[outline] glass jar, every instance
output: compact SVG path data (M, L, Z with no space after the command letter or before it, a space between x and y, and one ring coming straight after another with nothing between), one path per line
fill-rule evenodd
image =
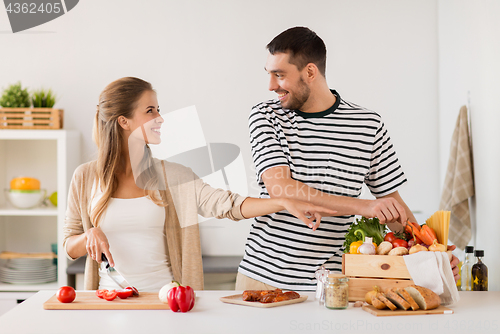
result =
M327 269L323 266L322 266L316 271L315 275L317 282L316 292L315 299L319 301L319 305L324 305L325 299L324 291L325 292L324 286L326 282L326 280L329 274L329 270Z
M346 309L349 303L348 300L348 279L345 275L339 274L329 274L327 279L325 283L325 307L331 309Z

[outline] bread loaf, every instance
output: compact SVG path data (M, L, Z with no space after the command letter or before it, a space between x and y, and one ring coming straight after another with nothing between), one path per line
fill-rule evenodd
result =
M390 288L392 289L387 289L385 292L385 296L395 305L399 308L406 310L410 309L410 304L396 292L396 288Z
M383 303L393 311L397 309L397 305L396 307L384 294L379 292L378 294L377 292L376 298L383 302Z
M427 288L419 286L413 285L411 286L405 287L405 289L415 301L421 309L426 310L430 310L439 307L441 301L439 296L431 290Z
M387 308L387 305L375 296L372 296L371 300L371 304L377 309L383 309Z
M397 293L409 303L413 311L419 309L419 307L418 305L408 292L403 288L400 288L396 290Z

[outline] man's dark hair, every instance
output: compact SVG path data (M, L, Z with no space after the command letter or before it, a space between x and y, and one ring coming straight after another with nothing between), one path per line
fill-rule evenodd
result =
M325 77L326 65L326 47L322 39L313 31L305 27L293 27L281 33L272 40L267 46L268 51L273 55L277 53L290 53L289 63L296 65L300 72L308 63L314 63L318 68L321 74Z

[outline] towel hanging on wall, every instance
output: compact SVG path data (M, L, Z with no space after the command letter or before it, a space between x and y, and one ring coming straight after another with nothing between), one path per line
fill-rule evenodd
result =
M467 111L467 106L462 106L460 110L455 129L452 138L450 148L450 154L444 186L441 198L440 209L451 211L450 223L449 238L458 248L464 249L471 239L471 225L469 205L468 199L474 195L474 186L472 156L470 142Z

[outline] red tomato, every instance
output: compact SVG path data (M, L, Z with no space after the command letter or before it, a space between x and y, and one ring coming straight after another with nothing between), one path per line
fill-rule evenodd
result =
M63 303L69 303L73 301L76 297L76 293L74 289L72 287L68 286L63 286L57 291L56 296L59 301Z
M384 241L387 241L391 243L392 244L394 240L398 239L395 237L393 232L389 232L389 234L388 232L384 238Z
M403 247L407 248L408 246L408 245L407 241L406 241L402 239L395 239L392 243L394 248L399 247Z
M119 298L124 299L128 298L128 297L132 296L133 292L131 289L125 289L121 290L118 290L116 291Z
M96 290L96 296L102 299L104 297L104 293L109 290L104 289L100 289L102 290Z
M110 301L114 300L117 296L118 295L117 291L113 290L109 290L109 291L104 292L103 297L105 300Z
M125 289L129 289L133 291L133 295L135 296L139 296L139 292L138 292L137 288L133 287L128 287Z

